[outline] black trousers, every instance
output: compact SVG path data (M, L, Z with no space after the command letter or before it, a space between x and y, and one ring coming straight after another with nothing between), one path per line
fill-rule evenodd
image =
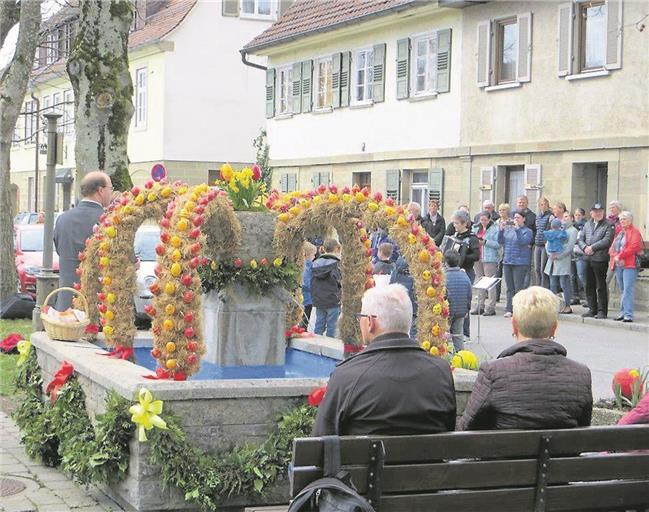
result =
M313 305L309 304L310 305L304 305L303 308L303 314L302 319L300 323L300 327L305 328L303 329L308 330L308 327L311 314Z
M606 279L608 265L607 261L601 262L597 262L586 260L585 265L586 295L589 309L593 313L599 313L608 314L608 289Z

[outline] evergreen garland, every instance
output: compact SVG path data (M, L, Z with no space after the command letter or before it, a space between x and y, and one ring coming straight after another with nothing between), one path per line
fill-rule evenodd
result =
M26 392L26 398L13 416L21 431L22 440L29 455L51 466L60 466L76 481L82 484L99 483L114 483L124 479L129 465L129 444L135 429L128 411L130 402L111 391L106 399L106 413L97 416L94 427L88 416L85 407L85 395L76 377L72 376L60 390L53 406L42 398L42 379L35 353L33 349L28 359L17 374L16 387ZM261 495L284 478L292 453L292 445L295 438L309 435L315 418L316 408L301 403L279 418L277 431L270 434L266 441L260 445L246 444L217 455L208 455L192 445L176 417L166 409L164 415L168 430L154 429L149 433L151 462L161 467L160 477L165 486L177 486L185 495L185 499L196 502L203 510L216 511L223 500L236 495L255 493Z

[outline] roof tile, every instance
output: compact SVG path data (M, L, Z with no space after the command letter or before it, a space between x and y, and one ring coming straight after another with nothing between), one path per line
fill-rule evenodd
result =
M391 11L413 7L426 3L422 0L297 0L284 14L280 19L246 45L243 49L249 51L269 47L316 32L336 29L339 25L373 16L389 14Z

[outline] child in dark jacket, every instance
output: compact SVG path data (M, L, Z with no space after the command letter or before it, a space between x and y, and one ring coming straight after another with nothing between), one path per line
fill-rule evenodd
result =
M388 242L384 242L379 246L378 251L379 260L373 265L373 274L384 275L390 275L394 269L394 263L392 263L391 259L393 251L393 244Z
M313 262L311 284L312 302L316 309L316 318L315 333L320 335L326 332L326 336L334 337L338 318L340 314L341 292L341 273L339 265L341 254L341 247L338 241L334 239L326 239L323 244L324 252L320 257Z
M451 250L447 250L444 255L446 266L446 279L447 299L449 303L449 315L450 331L456 352L464 349L463 335L463 325L464 319L469 312L472 296L472 285L470 280L466 273L459 268L460 255L457 251Z
M417 320L417 303L414 288L414 280L410 273L408 264L404 258L400 256L394 265L394 269L391 274L389 284L400 284L404 286L408 292L413 308L413 315L410 333L410 338L417 339L417 330L416 326Z

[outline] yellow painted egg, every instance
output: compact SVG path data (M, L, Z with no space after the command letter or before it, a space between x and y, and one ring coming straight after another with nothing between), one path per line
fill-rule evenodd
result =
M165 319L163 322L163 328L168 331L172 330L174 327L174 323L173 321L169 319Z
M176 248L180 247L182 243L182 239L179 237L175 235L171 237L170 242L172 246Z
M176 290L176 286L175 284L170 282L166 284L164 289L165 293L169 295L173 295L174 294Z
M165 347L167 352L174 352L176 349L176 344L173 342L168 342Z
M165 364L166 368L169 369L175 369L177 365L176 360L177 359L168 359Z
M175 313L176 309L174 305L173 304L169 304L165 306L165 313L169 315L173 315Z
M106 300L107 302L112 304L113 303L116 301L116 295L113 293L108 293L106 296Z
M176 262L172 264L170 268L170 272L174 277L178 277L182 272L182 267L180 263Z

